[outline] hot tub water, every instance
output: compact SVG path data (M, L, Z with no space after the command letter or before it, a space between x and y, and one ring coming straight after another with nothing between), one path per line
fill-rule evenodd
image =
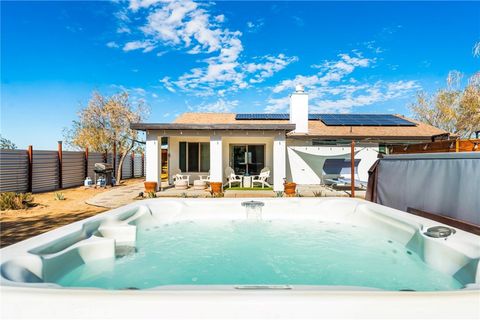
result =
M370 229L354 225L314 220L293 221L283 220L260 220L258 206L250 214L256 219L236 220L212 220L184 221L138 228L136 250L118 258L95 261L77 267L55 281L62 286L75 287L96 287L108 289L144 289L168 285L291 285L354 286L393 290L413 290L420 291L453 290L464 287L451 276L439 272L426 265L417 254L394 241L377 236Z

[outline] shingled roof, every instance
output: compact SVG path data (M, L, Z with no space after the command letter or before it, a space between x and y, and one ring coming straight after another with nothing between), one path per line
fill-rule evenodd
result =
M308 136L329 139L349 138L364 139L368 138L377 139L381 139L396 140L400 139L419 140L429 139L431 136L446 133L445 131L432 126L412 119L397 115L402 118L412 122L417 126L328 126L319 120L310 120L308 134L289 133L292 136ZM183 124L191 123L192 124L208 124L212 125L217 124L288 124L289 120L235 120L236 113L183 113L173 121L174 123Z

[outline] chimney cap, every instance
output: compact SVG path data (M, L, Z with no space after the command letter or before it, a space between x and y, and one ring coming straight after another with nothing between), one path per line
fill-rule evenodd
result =
M295 92L299 93L303 93L304 92L304 88L303 85L299 84L295 86Z

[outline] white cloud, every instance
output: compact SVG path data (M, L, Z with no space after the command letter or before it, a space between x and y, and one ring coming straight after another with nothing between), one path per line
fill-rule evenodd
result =
M264 111L267 113L276 113L287 110L289 105L289 96L283 96L285 97L276 98L272 98L268 99L267 104L267 106Z
M161 0L130 0L129 8L134 11L136 11L142 8L146 8L157 3L163 1Z
M222 25L226 19L224 15L212 15L209 8L214 4L206 2L195 2L191 0L156 1L151 0L131 0L128 9L133 18L129 17L130 21L143 21L140 31L141 35L123 46L124 51L141 50L149 52L157 48L180 50L193 55L201 55L205 57L196 61L199 65L184 73L175 79L165 78L160 80L168 91L174 92L178 90L200 96L208 96L215 95L219 92L234 92L247 88L251 84L261 82L275 73L283 69L292 62L297 61L297 57L288 57L282 54L258 57L249 62L243 54L244 48L241 40L242 32L229 29ZM259 19L254 26L257 27L264 23ZM122 18L122 22L127 20Z
M202 104L195 109L198 112L212 112L227 113L231 112L238 106L239 102L238 100L229 101L222 99L220 99L216 101L211 103Z
M130 41L132 42L128 42L124 45L123 50L124 51L126 52L140 49L144 49L141 51L145 52L149 52L152 51L155 47L151 42L147 41Z
M131 32L130 28L123 26L122 27L118 27L116 32L121 34L122 33L131 33Z
M116 42L112 41L109 42L105 45L110 48L118 48L119 46Z
M260 30L264 25L264 19L258 19L257 21L253 22L254 21L249 21L246 23L247 27L247 31L251 33L254 33Z
M222 15L219 15L215 17L215 21L219 23L223 23L225 21L225 17L222 13Z
M278 93L287 90L287 89L292 90L296 84L301 84L306 87L325 86L332 82L337 82L343 79L350 74L357 68L366 68L376 60L364 58L358 53L355 57L348 54L340 54L338 60L331 61L327 61L320 65L313 65L311 66L321 71L309 76L297 75L294 79L284 80L272 89L274 93Z
M278 56L272 56L268 55L262 58L263 61L259 63L249 63L244 66L245 70L250 73L255 75L250 79L250 83L256 83L263 82L267 78L271 77L277 72L283 69L291 63L298 61L298 57L288 57L283 54L279 54Z
M167 90L173 93L176 92L176 91L169 77L165 77L162 79L158 81L161 82Z
M288 98L285 97L288 90L292 91L296 84L301 84L306 87L309 94L310 106L310 111L322 113L329 112L350 112L352 108L365 106L386 101L404 96L418 90L420 86L417 81L411 80L405 80L393 82L378 81L372 84L363 82L353 77L353 73L358 69L363 69L371 67L375 64L376 60L362 57L359 52L354 55L348 54L340 54L337 60L327 61L319 65L312 65L312 67L319 70L316 74L306 75L298 75L293 79L285 80L276 85L273 89L273 97L269 98L265 112L278 112L287 110L289 102ZM282 94L280 98L274 96L278 94Z

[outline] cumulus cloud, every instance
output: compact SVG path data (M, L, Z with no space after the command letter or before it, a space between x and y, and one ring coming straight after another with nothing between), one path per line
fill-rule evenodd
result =
M131 0L128 9L136 21L144 21L140 29L141 34L137 35L137 39L126 43L123 47L124 51L141 50L145 53L161 47L164 53L166 48L183 51L192 55L201 55L202 59L196 61L199 65L185 72L175 79L165 78L160 80L168 91L173 92L177 90L201 96L208 96L215 95L218 91L233 92L247 88L252 84L262 82L298 59L297 57L288 57L282 54L252 58L249 62L243 54L244 48L241 38L242 32L228 29L223 24L226 19L224 15L212 15L210 11L211 3L197 2L190 0L155 1L151 0ZM134 19L121 15L121 22ZM259 20L255 26L259 26L263 22Z

